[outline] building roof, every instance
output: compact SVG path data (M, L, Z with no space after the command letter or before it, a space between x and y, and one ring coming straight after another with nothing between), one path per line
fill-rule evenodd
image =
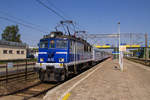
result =
M0 40L0 45L11 46L20 47L24 47L25 48L29 46L25 43L13 42L8 41L4 40Z

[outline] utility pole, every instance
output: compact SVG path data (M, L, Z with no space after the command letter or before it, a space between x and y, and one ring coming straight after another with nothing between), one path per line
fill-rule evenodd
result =
M120 36L120 22L118 22L118 27L119 39L119 60L120 70L123 71L123 51L121 49L120 43L121 45Z

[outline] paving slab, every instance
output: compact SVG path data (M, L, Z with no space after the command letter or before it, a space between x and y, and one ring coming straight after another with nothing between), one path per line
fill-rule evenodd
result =
M132 62L128 60L124 59L124 71L122 72L120 71L117 60L114 60L108 59L82 74L70 80L48 92L43 99L46 100L150 100L150 68L140 64Z

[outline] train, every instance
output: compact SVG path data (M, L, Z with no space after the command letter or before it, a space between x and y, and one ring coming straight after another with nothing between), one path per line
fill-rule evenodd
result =
M88 68L102 60L107 58L110 57L110 54L106 52L93 47L85 40L79 37L77 37L73 35L66 35L62 33L64 32L58 31L54 31L47 35L46 35L41 39L40 40L38 46L39 48L38 61L35 66L35 69L39 76L40 81L44 82L45 81L56 81L58 82L66 80L69 76L71 74L76 74L80 72L84 69Z

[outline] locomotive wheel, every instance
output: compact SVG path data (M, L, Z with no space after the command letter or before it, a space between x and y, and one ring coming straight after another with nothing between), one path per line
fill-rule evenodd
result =
M69 75L69 73L67 69L65 69L65 78L68 79Z
M60 77L61 77L61 80L62 82L66 80L66 72L67 71L63 70Z
M41 71L39 73L39 78L41 82L44 82L45 77L45 73Z

